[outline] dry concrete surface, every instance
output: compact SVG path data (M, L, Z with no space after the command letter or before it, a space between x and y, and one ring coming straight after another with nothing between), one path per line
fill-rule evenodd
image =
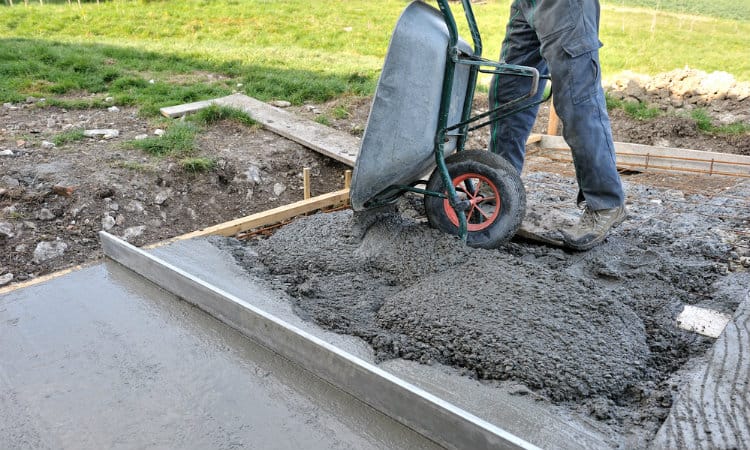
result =
M364 234L350 210L300 218L266 238L246 242L214 237L210 242L229 252L248 273L287 296L297 315L333 332L359 337L372 347L376 361L407 360L454 371L485 386L493 386L548 406L559 416L570 417L609 438L606 445L616 448L647 448L670 412L675 394L685 385L696 365L702 365L715 340L676 327L676 318L686 304L733 314L749 289L750 275L741 264L748 246L750 182L737 179L719 193L703 195L633 183L627 184L629 217L601 246L581 254L518 239L497 250L472 249L426 225L418 198L403 197L392 211L381 215ZM531 214L553 222L572 222L576 215L574 181L553 173L535 172L525 176Z

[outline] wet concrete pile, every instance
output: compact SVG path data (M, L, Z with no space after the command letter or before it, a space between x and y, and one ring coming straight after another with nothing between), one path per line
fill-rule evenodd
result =
M290 296L299 315L333 331L361 337L372 346L378 359L400 358L457 367L467 375L485 380L513 380L552 402L604 422L620 433L654 433L669 411L680 368L692 357L703 355L714 340L676 328L675 319L685 304L698 305L731 314L750 285L750 276L736 264L738 246L746 239L748 209L749 183L743 183L713 199L687 196L680 192L629 185L630 217L603 245L584 254L517 240L498 250L469 249L455 239L429 228L412 202L402 200L396 213L383 216L361 237L349 211L302 217L266 239L244 243L231 240L223 241L241 265ZM537 173L528 176L529 204L551 209L560 207L560 198L574 198L575 188L571 181L551 174Z

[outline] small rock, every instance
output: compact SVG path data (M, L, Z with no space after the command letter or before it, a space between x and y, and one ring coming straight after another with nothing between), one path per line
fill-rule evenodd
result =
M117 226L121 226L124 225L125 221L125 217L121 214L118 214L115 219L115 222Z
M273 189L274 195L278 197L279 196L286 190L286 186L285 186L281 183L275 183L273 187Z
M135 239L141 236L145 232L146 227L142 225L136 226L127 228L123 233L121 237L124 241L130 242Z
M24 221L23 224L24 227L28 229L35 230L37 229L37 227L35 223L30 221Z
M115 225L116 223L115 219L111 216L107 214L107 215L103 216L103 217L101 221L102 229L106 231L110 231Z
M48 118L47 121L47 128L53 128L55 127L57 123L55 119L53 118Z
M30 96L25 99L26 103L31 104L37 102L37 98L32 96Z
M148 138L148 135L146 134L139 134L135 136L135 140L143 140Z
M14 232L14 228L12 224L8 222L0 222L0 238L5 239L12 238L14 235L13 230Z
M153 133L157 136L163 136L165 134L165 130L161 129L155 129Z
M0 156L14 156L14 154L11 150L8 149L0 151Z
M36 218L40 220L46 220L44 221L53 220L56 216L53 212L46 208L43 208L36 213Z
M116 106L112 106L106 109L110 112L118 112L121 110Z
M167 200L171 197L171 190L165 190L160 192L155 196L154 203L160 205L161 205L165 204Z
M12 281L14 277L12 273L7 273L7 274L0 276L0 286L4 286L8 284Z
M33 253L33 262L38 264L39 263L62 256L69 246L61 241L44 241L39 243L38 243Z
M27 248L28 248L26 244L20 244L16 246L14 250L18 253L22 253L26 252Z
M289 101L281 100L276 100L269 103L273 106L280 108L286 108L291 106L291 104Z
M12 103L7 102L3 104L3 107L10 110L15 110L19 109L18 107L13 105Z
M135 200L131 200L125 207L125 210L129 212L139 213L143 213L144 209L143 204L139 201Z
M11 188L19 187L21 182L17 179L6 175L1 178L0 181L8 187Z
M53 143L45 140L43 142L42 140L41 147L44 149L52 149L56 147L57 146Z
M119 136L119 130L113 129L93 129L89 130L84 130L83 134L87 137L98 137L100 136L105 139L109 139L114 138Z
M113 102L114 100L114 98L110 96L108 97L106 97L104 101L108 103Z
M260 184L262 181L261 175L261 171L256 165L250 165L245 172L246 177L248 181L256 185Z
M106 203L108 208L113 211L118 211L119 209L120 208L118 203L109 198L110 199L105 200Z

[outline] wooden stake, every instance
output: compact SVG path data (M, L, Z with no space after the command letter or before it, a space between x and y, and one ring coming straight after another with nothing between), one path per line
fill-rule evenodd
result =
M560 122L552 101L550 99L550 108L548 122L548 126L547 135L558 135L559 125Z
M310 169L306 167L303 170L303 198L306 200L310 199L311 195Z
M352 174L352 170L346 170L344 174L344 188L346 189L350 189L351 185Z

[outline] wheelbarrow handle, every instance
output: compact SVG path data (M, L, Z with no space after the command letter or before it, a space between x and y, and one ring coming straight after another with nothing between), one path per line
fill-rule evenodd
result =
M480 57L482 53L482 43L477 23L471 5L470 0L461 0L467 22L474 45L474 56ZM456 22L454 16L447 0L437 0L439 8L444 17L445 22L449 32L449 47L454 49L457 45L459 37Z

